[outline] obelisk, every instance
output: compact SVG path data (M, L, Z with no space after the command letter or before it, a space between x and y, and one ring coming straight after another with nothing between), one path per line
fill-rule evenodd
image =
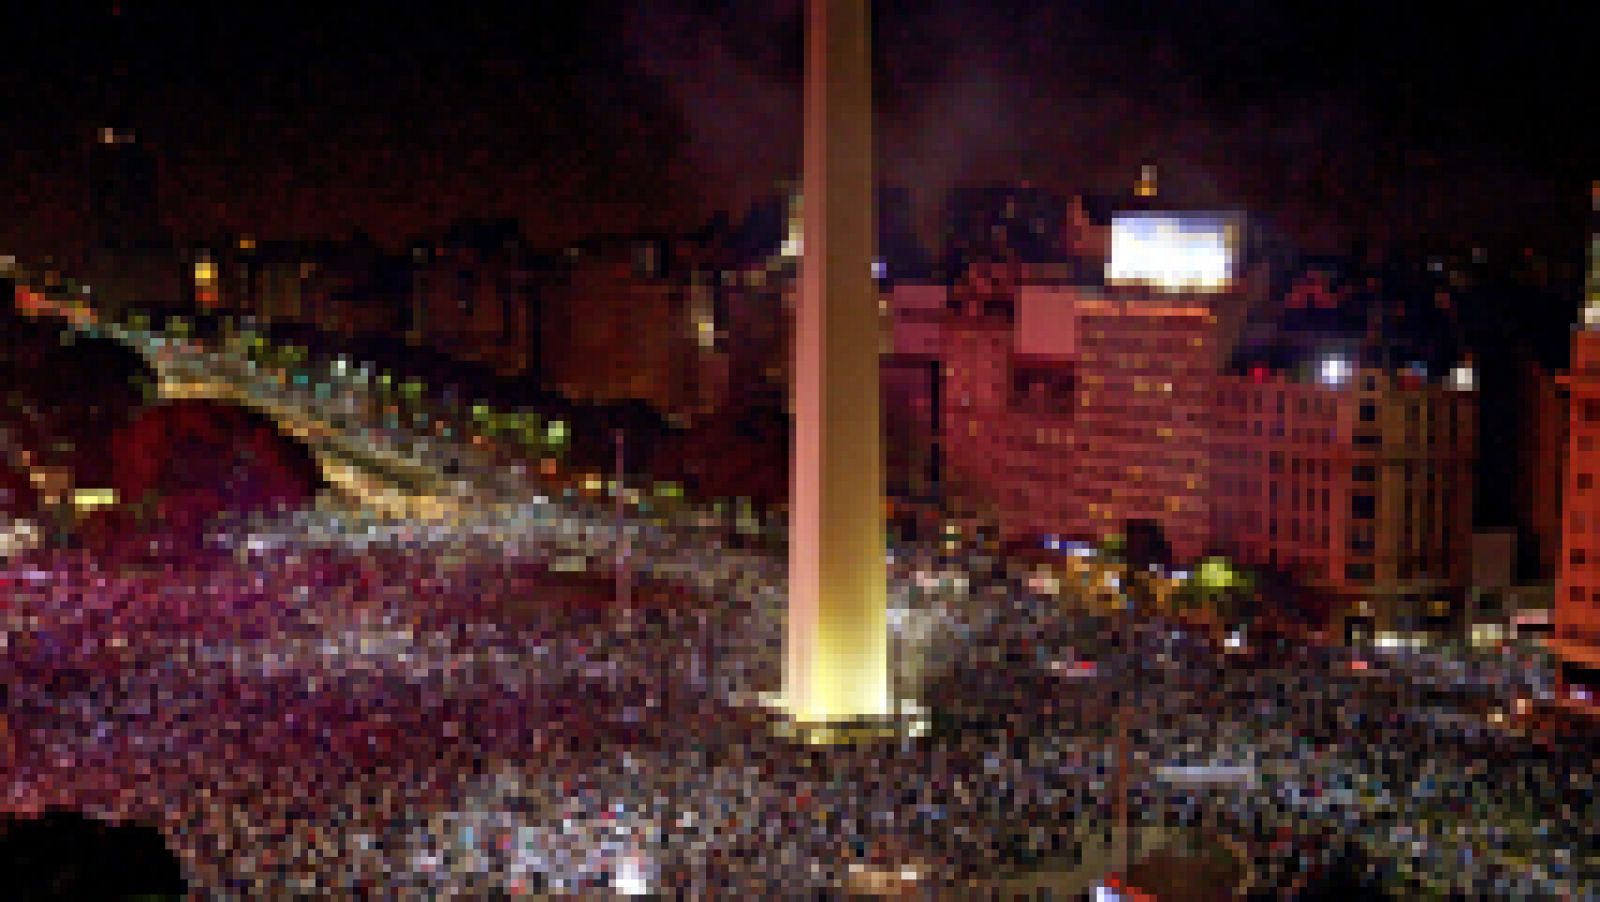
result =
M872 271L875 237L869 0L807 0L800 292L796 315L790 517L789 586L784 705L788 717L801 724L831 724L882 718L890 714L886 621L886 550L879 401L879 311Z

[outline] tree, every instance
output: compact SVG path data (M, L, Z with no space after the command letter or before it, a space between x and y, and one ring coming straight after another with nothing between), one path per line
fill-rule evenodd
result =
M1256 581L1253 575L1224 557L1214 555L1201 561L1180 590L1179 597L1187 606L1200 608L1212 614L1225 626L1249 623L1256 615Z
M1130 519L1124 524L1123 541L1123 589L1136 607L1147 607L1152 597L1151 587L1153 574L1156 569L1169 570L1172 562L1172 551L1161 524L1153 519Z
M0 818L0 876L9 898L34 899L182 898L188 891L179 861L157 829L146 825L106 823L71 811L51 810L36 818Z

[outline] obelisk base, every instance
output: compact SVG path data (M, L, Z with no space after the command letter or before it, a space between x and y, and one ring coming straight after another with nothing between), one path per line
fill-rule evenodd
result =
M781 693L760 693L757 700L767 710L774 734L807 745L846 745L919 738L928 735L931 723L928 709L911 699L892 699L890 714L823 722L799 720L792 714Z

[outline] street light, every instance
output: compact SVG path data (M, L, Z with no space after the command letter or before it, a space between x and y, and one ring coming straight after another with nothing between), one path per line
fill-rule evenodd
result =
M613 483L616 557L614 568L615 580L615 597L625 616L631 618L631 575L628 571L630 560L628 537L624 516L624 456L625 434L622 429L614 429L613 434L615 461L615 474Z

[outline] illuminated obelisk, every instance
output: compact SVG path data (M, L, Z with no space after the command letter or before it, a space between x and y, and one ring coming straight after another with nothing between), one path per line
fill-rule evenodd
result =
M807 0L800 293L796 311L787 640L783 700L788 717L804 725L880 719L891 714L887 655L885 533L879 400L879 312L872 270L875 230L869 0Z

